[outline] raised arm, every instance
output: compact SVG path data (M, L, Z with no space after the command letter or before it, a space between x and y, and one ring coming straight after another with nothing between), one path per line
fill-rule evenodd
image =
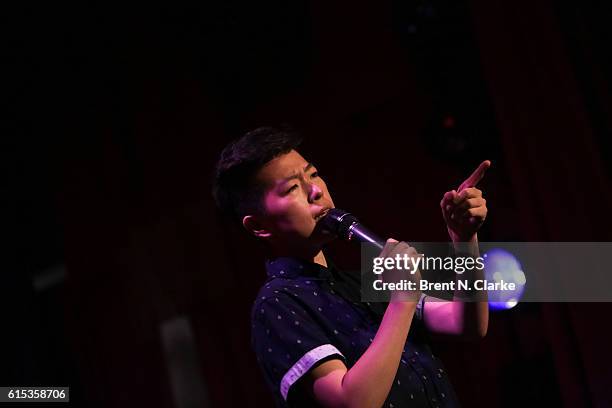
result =
M475 258L479 256L477 232L483 223L487 215L486 201L482 196L482 191L476 188L486 171L491 166L491 161L485 160L479 166L457 189L445 193L440 205L443 217L446 222L449 235L454 244L456 252L468 255ZM488 320L489 316L486 292L479 290L477 299L468 299L471 301L460 301L469 294L455 293L455 301L447 301L426 297L423 316L426 327L432 332L449 335L456 335L471 338L480 338L486 335L488 328ZM463 279L484 279L484 271L477 269L472 272L473 276L464 276Z

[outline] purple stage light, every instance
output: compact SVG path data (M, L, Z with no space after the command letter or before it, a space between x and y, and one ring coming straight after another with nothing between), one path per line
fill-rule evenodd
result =
M499 248L495 248L488 251L483 255L485 267L485 279L489 282L497 282L514 283L516 289L512 290L488 290L489 307L493 310L505 310L514 307L520 300L523 294L526 281L525 274L520 263L514 255L507 251Z

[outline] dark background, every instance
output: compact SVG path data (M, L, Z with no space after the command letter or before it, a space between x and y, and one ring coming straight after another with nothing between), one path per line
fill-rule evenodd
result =
M489 218L479 234L481 241L610 241L612 101L609 8L601 2L521 1L278 1L231 1L161 6L60 4L3 7L4 172L3 227L8 249L2 269L0 385L70 385L73 406L102 407L255 407L272 405L249 345L249 315L251 303L266 274L253 242L219 217L210 196L210 176L215 158L226 142L259 125L291 124L305 135L304 154L318 165L339 207L349 209L381 234L409 241L447 240L438 204L444 192L454 188L485 158L494 163L480 186L488 200ZM556 406L611 406L610 304L576 304L520 304L511 310L492 314L488 336L478 344L436 343L465 407ZM357 249L338 243L337 253L357 255Z

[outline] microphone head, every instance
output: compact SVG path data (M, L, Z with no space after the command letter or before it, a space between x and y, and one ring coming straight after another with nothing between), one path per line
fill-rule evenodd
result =
M349 228L358 221L356 217L346 211L336 208L334 208L329 210L325 216L321 221L322 227L345 240L350 240L349 233Z

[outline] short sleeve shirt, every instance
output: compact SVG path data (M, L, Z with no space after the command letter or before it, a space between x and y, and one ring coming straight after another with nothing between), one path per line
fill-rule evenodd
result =
M277 407L311 407L315 404L297 383L317 365L331 359L341 359L349 370L363 354L375 337L387 304L383 303L362 303L360 297L360 286L359 275L342 271L331 265L327 267L293 258L277 258L266 262L268 278L259 292L252 309L252 330L251 343L267 384L273 393ZM412 323L393 385L383 407L458 407L459 403L441 361L434 356L426 341L425 329L422 323L423 295Z

